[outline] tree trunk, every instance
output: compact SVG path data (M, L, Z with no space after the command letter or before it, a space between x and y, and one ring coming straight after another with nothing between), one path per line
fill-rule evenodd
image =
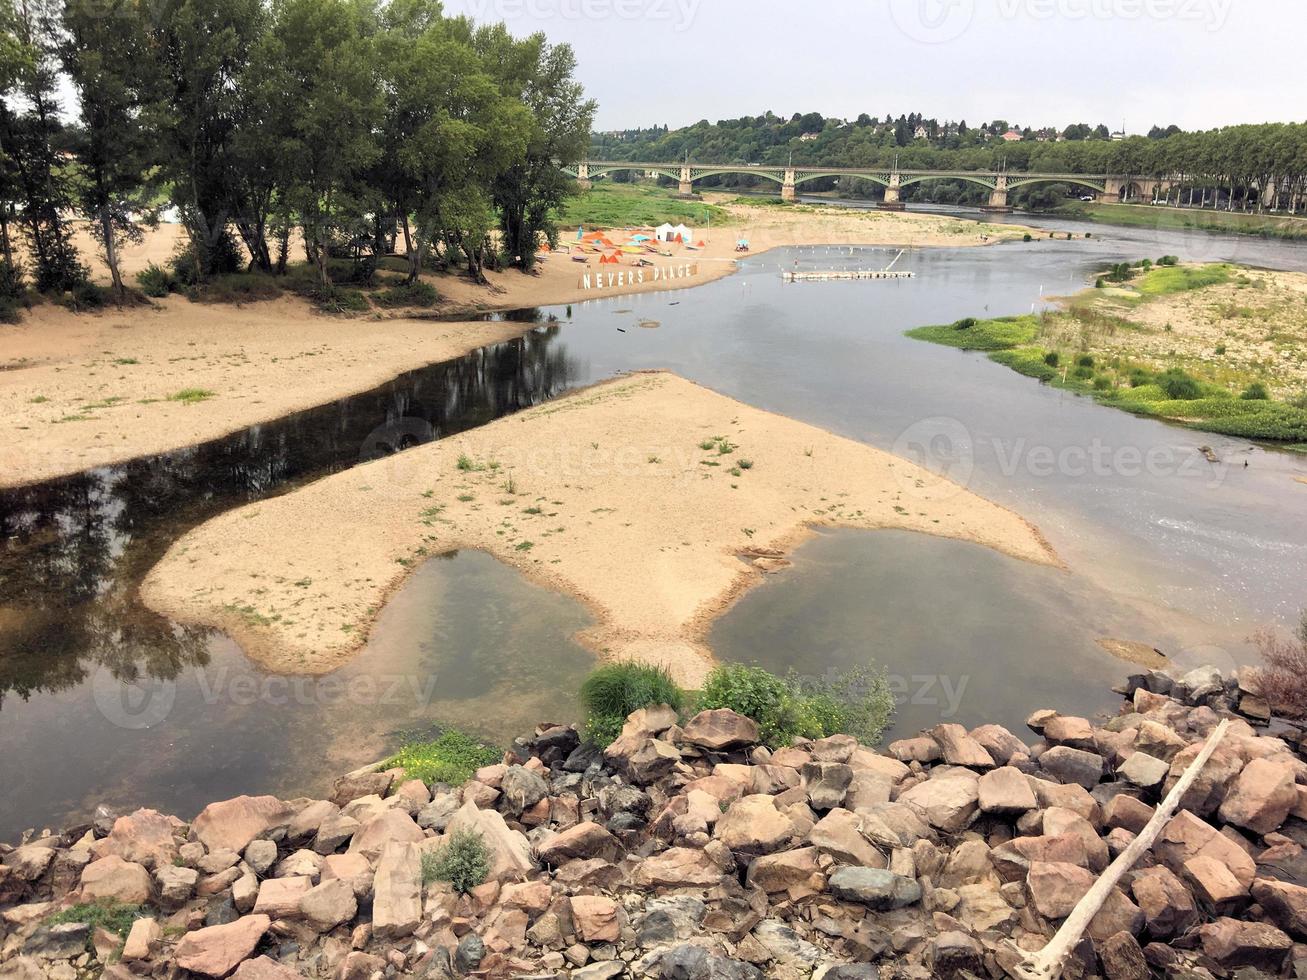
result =
M118 304L121 306L125 295L125 291L121 277L115 240L112 219L109 209L107 206L101 208L100 219L105 251L105 260L111 276L112 288Z

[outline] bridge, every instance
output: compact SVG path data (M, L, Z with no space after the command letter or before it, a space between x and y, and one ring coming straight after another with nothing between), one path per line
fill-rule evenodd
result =
M563 172L575 178L583 189L589 189L594 178L621 171L635 171L647 176L662 176L678 181L681 194L692 195L694 182L703 178L726 174L749 175L780 184L782 200L795 201L801 184L821 178L851 177L868 181L885 187L884 208L902 209L901 188L928 180L947 179L965 181L989 190L989 203L986 210L1008 211L1008 192L1021 187L1043 183L1063 183L1082 187L1092 192L1099 203L1112 203L1152 197L1175 186L1173 179L1145 179L1120 176L1074 173L1034 173L1003 171L903 170L896 168L834 168L755 165L677 164L587 160L571 165L560 165Z

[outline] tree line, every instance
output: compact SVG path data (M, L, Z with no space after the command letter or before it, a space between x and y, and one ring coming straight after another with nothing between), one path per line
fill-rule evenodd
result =
M125 292L118 254L166 209L174 207L186 234L185 252L173 263L196 281L245 268L270 274L285 273L297 231L320 294L332 293L332 259L387 254L401 240L411 284L433 256L465 266L474 278L499 260L529 269L540 240L555 235L550 215L571 189L555 163L583 157L595 108L574 78L575 58L568 45L549 45L542 34L515 39L505 27L445 16L436 0L0 0L0 295L18 296L29 282L42 292L63 293L86 286L90 271L73 243L73 216L85 217L120 300Z
M1273 208L1301 212L1307 204L1307 123L1277 123L1232 126L1195 133L1155 126L1149 135L1107 140L1106 128L1078 124L1063 131L1062 138L1003 141L1004 120L973 129L960 122L933 142L928 138L903 141L903 126L920 117L908 117L888 125L866 115L853 122L826 120L815 114L784 119L770 114L667 130L657 128L618 134L595 134L590 147L591 158L671 163L686 160L721 163L843 167L925 169L1034 171L1056 173L1105 173L1132 178L1179 177L1173 192L1181 201L1262 210ZM703 185L751 186L755 178L725 175L703 180ZM804 184L812 190L832 188L834 180ZM820 131L809 129L820 121Z

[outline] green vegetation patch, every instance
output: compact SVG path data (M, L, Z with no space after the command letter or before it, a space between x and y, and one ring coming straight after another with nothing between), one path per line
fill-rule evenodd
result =
M216 393L210 390L201 388L186 388L174 393L167 398L168 401L179 402L185 404L194 404L215 397Z
M85 923L93 929L101 927L121 937L125 938L135 920L142 917L143 913L141 906L130 904L125 904L110 900L76 904L60 911L49 917L45 922L49 925L55 925L73 923Z
M567 200L556 216L565 240L568 230L579 226L608 228L658 225L665 222L684 223L696 227L709 221L724 222L728 217L727 212L720 207L677 197L674 189L660 187L650 184L635 184L599 182L590 191L583 191Z
M457 730L448 730L433 741L419 741L406 744L394 755L382 763L382 768L402 768L407 778L419 779L428 784L441 783L458 786L470 779L477 769L500 762L501 753L479 742L470 736Z
M586 678L580 689L580 699L586 711L585 738L596 745L607 746L617 738L628 715L642 708L665 704L679 712L686 703L686 697L667 671L657 666L637 663L611 663L599 667Z
M422 879L424 886L438 880L448 882L459 894L465 894L486 881L490 871L490 860L489 849L480 833L470 830L455 830L449 836L447 841L436 851L424 853L421 860Z
M1033 342L1039 333L1040 320L1032 315L979 320L972 318L964 318L951 324L919 327L907 332L908 337L967 350L993 351L1009 349Z

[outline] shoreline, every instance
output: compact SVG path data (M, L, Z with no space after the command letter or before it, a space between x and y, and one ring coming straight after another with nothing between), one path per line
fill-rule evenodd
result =
M373 389L408 371L448 361L485 346L526 335L534 325L508 322L448 321L445 317L573 304L603 297L689 289L728 277L739 267L732 244L744 225L714 228L711 248L655 261L660 265L700 264L694 278L649 280L635 287L587 292L579 287L582 266L567 267L562 252L548 257L536 277L512 271L491 273L491 287L481 287L457 275L426 276L441 291L442 301L433 311L441 320L379 312L373 319L330 316L316 312L307 301L292 296L240 305L201 304L173 296L152 307L77 314L42 304L17 327L0 327L10 357L0 368L0 490L24 487L154 455L188 449L294 413ZM942 230L955 223L930 216L887 214L864 221L839 220L846 216L736 208L749 218L753 256L778 248L812 244L921 247L963 247L997 243L1002 239L956 241ZM160 244L148 242L125 259L126 271L159 257ZM212 393L193 404L170 400L188 391ZM864 232L826 241L844 229ZM311 365L286 366L302 358L313 358ZM1011 238L1023 231L1011 225Z
M902 528L979 543L1021 560L1064 567L1038 530L1017 514L882 451L740 403L662 371L604 381L487 425L319 480L280 497L228 511L180 537L146 577L141 588L145 604L177 621L223 628L256 663L278 671L321 675L356 657L385 603L423 560L461 548L485 551L537 583L580 600L596 619L577 639L602 658L662 663L690 679L701 676L712 655L702 643L708 626L769 570L784 566L784 556L815 527ZM356 532L361 506L368 515L368 533ZM631 562L644 569L638 585L631 582ZM550 417L568 412L565 425Z

